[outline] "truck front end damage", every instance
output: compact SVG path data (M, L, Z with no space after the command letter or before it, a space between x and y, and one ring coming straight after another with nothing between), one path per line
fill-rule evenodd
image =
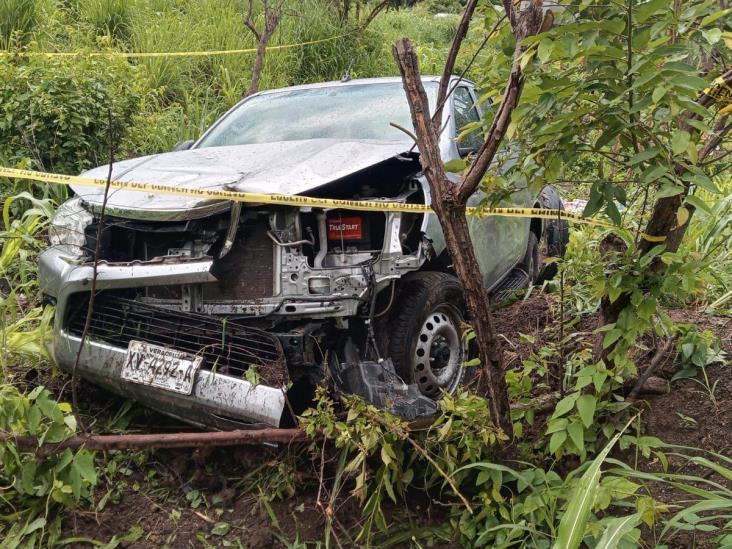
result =
M170 216L170 212L128 212L111 208L98 241L100 219L93 205L79 199L64 206L53 226L63 233L40 258L41 286L57 308L53 354L58 364L68 371L76 364L82 377L163 412L197 424L226 428L263 425L286 426L310 404L316 385L329 376L335 383L383 405L396 405L406 416L434 411L432 402L393 380L396 376L377 340L375 324L393 305L396 281L408 272L418 270L434 253L425 215L388 212L365 212L234 203L227 209L215 206L205 218L196 207L187 215ZM414 156L396 157L308 192L321 197L425 203L428 191L415 176L420 166ZM150 382L129 375L131 348L136 345L149 349L163 348L178 351L196 367L190 384L178 388L151 381L159 372L150 374ZM85 329L95 260L97 264L97 294L81 351ZM174 369L167 354L163 368Z

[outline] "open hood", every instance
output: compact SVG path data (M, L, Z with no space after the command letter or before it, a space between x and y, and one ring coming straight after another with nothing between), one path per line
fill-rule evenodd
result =
M384 141L314 139L308 140L194 149L165 153L113 163L112 180L157 183L176 187L247 192L290 194L301 194L387 161L408 150L412 143L408 141ZM159 195L137 191L113 190L109 194L107 208L109 215L134 219L177 220L204 217L227 209L230 202L181 196ZM104 193L103 189L72 185L73 189L93 211L101 207ZM108 164L85 172L82 176L105 179L108 173Z

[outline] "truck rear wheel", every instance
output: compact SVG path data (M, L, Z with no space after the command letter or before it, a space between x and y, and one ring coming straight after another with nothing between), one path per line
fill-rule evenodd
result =
M464 335L466 329L465 314L466 309L461 286L455 276L439 272L417 272L406 275L401 282L401 291L389 322L389 354L399 375L409 384L415 383L424 395L434 399L440 396L441 392L453 393L460 385L465 383L474 368L464 366L469 359L469 345Z

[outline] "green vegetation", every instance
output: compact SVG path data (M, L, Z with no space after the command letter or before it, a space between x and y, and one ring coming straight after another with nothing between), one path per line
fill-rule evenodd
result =
M515 359L507 373L515 437L511 441L493 424L484 398L465 391L440 401L441 415L424 430L410 432L404 422L360 401L319 391L316 406L302 417L305 430L326 438L276 458L262 450L256 465L231 464L229 455L195 462L200 469L227 479L223 485L264 511L281 544L295 547L404 544L417 547L455 542L467 547L662 547L702 542L722 547L732 544L732 462L726 450L673 445L649 434L639 405L626 399L627 390L664 340L673 339L670 377L675 387L689 379L700 408L724 414L725 343L711 327L694 325L695 319L732 316L732 187L729 136L718 144L705 163L698 158L720 106L699 107L694 100L720 70L694 60L730 60L730 11L712 2L685 0L673 11L665 1L571 2L557 27L539 36L526 61L527 85L509 134L523 156L507 173L484 182L491 197L503 197L522 177L534 185L555 184L568 196L589 198L586 215L602 215L626 228L575 225L559 276L542 287L550 321L526 335L503 330ZM11 54L0 58L0 165L74 174L107 161L111 134L117 159L170 150L176 142L195 137L242 97L249 84L253 55L135 59L108 56L53 59L15 54L41 52L150 52L242 49L256 46L243 24L244 3L233 0L0 0L0 48ZM41 454L22 452L9 440L0 442L0 538L4 547L44 547L92 542L113 547L142 538L144 530L118 531L102 540L70 539L66 512L99 512L141 491L177 525L183 508L204 514L207 531L194 538L203 546L235 544L244 534L226 521L227 499L186 482L160 480L177 458L161 452L94 454L86 450ZM45 245L44 227L66 192L58 187L4 180L0 260L0 432L58 442L78 431L63 377L55 372L45 350L54 311L41 303L36 274L37 255ZM417 45L423 73L440 73L459 16L434 17L434 12L456 11L457 2L429 2L381 13L365 30L338 15L338 1L292 0L270 44L283 45L330 38L334 40L266 53L262 89L332 79L397 74L390 48L397 38L408 34ZM489 125L510 65L510 33L503 30L482 50L468 73L483 89ZM644 251L639 233L655 199L678 197L677 222L689 228L675 251L656 245ZM311 506L316 492L321 531L305 540L285 528L273 505L292 499ZM473 25L456 68L462 70L498 17L487 5ZM629 303L617 319L599 329L601 359L593 350L598 312L625 295ZM126 430L132 414L126 405L116 416L104 411L91 425L94 431ZM432 517L412 518L412 501L439 509ZM680 430L695 429L700 420L677 411ZM358 503L352 518L339 511L352 498ZM681 112L695 113L681 124ZM516 307L535 299L529 294Z

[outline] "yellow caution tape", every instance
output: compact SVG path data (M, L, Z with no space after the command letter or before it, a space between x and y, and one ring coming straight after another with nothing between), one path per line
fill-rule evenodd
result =
M110 189L124 190L247 203L348 210L411 213L434 213L430 205L377 200L353 200L320 198L297 195L242 192L214 189L203 189L179 187L154 183L111 180L109 184ZM465 212L471 216L527 217L549 219L561 219L615 229L616 226L606 221L584 217L578 214L556 209L507 207L498 208L478 207L468 207ZM4 177L37 181L55 184L68 185L72 184L106 189L107 179L102 179L0 167L0 177ZM643 238L655 242L663 241L665 237L658 237L643 234Z
M108 52L0 52L0 57L10 57L12 56L31 57L67 58L78 57L109 57L136 58L181 57L193 57L227 55L243 54L256 52L258 48L249 48L245 49L225 50L192 51L178 52L116 52L112 51ZM298 43L292 44L267 46L266 51L281 50L294 48L336 40L344 35L342 34L326 38Z
M704 94L712 98L716 101L722 103L732 104L732 86L724 78L720 76L712 82L712 85L704 90ZM724 109L728 111L729 106Z

